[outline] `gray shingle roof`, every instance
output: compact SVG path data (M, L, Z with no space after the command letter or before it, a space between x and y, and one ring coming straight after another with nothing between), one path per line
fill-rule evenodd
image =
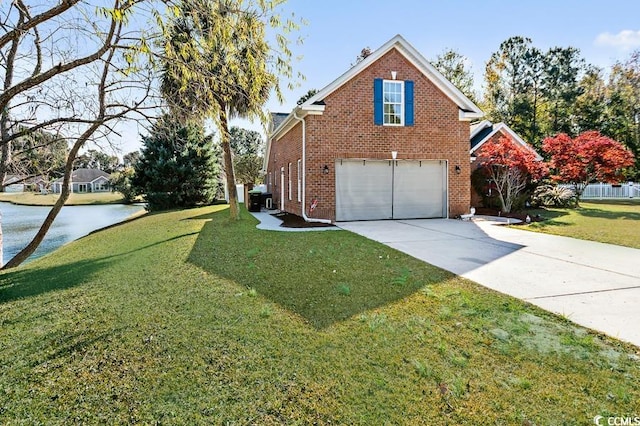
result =
M78 169L72 172L71 181L75 183L89 183L95 180L100 177L110 178L109 174L101 170L97 169ZM64 178L59 178L53 182L62 182Z
M271 113L271 126L270 131L272 131L275 129L286 119L289 114L287 113Z

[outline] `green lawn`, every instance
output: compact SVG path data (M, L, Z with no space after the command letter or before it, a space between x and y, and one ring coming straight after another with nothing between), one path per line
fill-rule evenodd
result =
M343 231L293 233L258 231L251 216L232 224L222 206L155 214L88 236L18 270L0 273L0 419L2 424L363 424L438 424L555 425L591 424L593 417L638 414L640 395L640 362L635 347L595 334L519 301L491 291L374 242Z
M630 200L582 201L578 209L567 209L551 208L545 211L533 211L549 219L545 221L530 224L527 229L546 233L602 242L636 248L640 248L640 199Z
M48 194L44 195L39 193L29 192L21 193L0 193L0 201L6 201L16 204L42 206L53 206L59 197L59 194ZM64 205L81 205L108 204L123 203L123 196L118 192L102 192L100 193L72 193L67 201Z

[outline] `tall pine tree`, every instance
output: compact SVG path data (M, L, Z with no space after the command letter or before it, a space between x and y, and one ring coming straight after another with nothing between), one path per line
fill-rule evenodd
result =
M170 117L165 115L152 128L149 135L143 138L142 158L135 164L135 173L132 184L138 192L144 194L148 210L152 211L195 206L212 202L216 193L219 170L215 156L212 136L206 136L203 125L190 122L183 124L173 121Z

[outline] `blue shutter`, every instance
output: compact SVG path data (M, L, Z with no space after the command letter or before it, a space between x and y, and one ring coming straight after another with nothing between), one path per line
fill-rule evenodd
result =
M405 87L405 126L414 126L414 81L405 81L404 85Z
M383 125L383 79L374 79L374 125Z

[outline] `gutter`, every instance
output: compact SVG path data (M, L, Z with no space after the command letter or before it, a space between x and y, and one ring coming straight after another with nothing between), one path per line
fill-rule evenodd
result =
M293 118L298 121L302 123L302 166L301 164L302 172L302 184L301 211L301 215L306 222L316 222L329 224L333 223L330 220L326 219L309 218L306 214L305 209L306 211L306 123L304 117L298 117L297 114L298 109L294 109L293 114Z

